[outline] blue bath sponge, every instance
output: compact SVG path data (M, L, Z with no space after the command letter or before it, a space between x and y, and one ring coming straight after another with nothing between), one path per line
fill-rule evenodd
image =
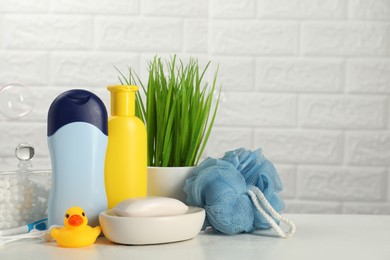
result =
M273 164L265 158L260 149L252 151L241 148L233 151L226 152L224 157L219 159L208 158L201 163L194 171L192 176L186 180L184 190L187 194L187 204L204 208L206 212L206 218L204 227L211 226L218 231L228 234L235 234L245 232L251 232L257 229L263 229L271 227L269 223L258 211L247 192L254 186L260 190L276 212L280 213L284 208L284 203L278 194L282 189L282 184L280 179Z

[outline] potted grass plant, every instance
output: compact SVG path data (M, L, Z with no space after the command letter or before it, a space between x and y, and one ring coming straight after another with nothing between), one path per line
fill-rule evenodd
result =
M220 89L215 101L216 84L218 68L215 73L211 84L205 83L205 74L209 67L210 62L201 70L197 60L191 58L186 65L175 56L170 60L164 61L160 58L156 57L150 62L148 67L149 75L147 84L144 84L130 67L126 75L120 72L119 79L122 85L140 85L142 90L136 94L136 114L145 124L147 129L148 153L148 194L154 196L165 196L185 200L185 194L182 190L186 178L190 175L192 170L198 163L207 143L216 115L220 98Z

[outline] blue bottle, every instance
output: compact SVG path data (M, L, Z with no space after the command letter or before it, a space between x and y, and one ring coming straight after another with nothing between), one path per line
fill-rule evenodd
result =
M89 225L94 226L98 226L98 214L107 208L107 200L104 181L104 163L108 139L107 116L107 111L102 101L94 94L85 90L70 90L60 95L54 100L49 109L48 116L48 144L50 152L52 168L52 184L49 198L48 213L48 225L63 225L64 216L67 209L74 206L78 206L84 209L89 221Z

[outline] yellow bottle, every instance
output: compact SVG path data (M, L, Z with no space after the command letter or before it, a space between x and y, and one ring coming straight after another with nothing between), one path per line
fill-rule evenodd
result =
M147 188L147 145L146 128L142 121L135 115L135 94L139 87L131 86L118 85L116 86L109 86L108 89L111 93L111 116L108 121L108 143L105 161L105 184L108 203L108 208L112 208L122 201L129 198L135 197L146 196Z

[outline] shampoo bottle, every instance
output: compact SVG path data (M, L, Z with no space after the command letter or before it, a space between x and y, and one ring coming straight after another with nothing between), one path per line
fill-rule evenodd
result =
M105 164L105 183L108 202L108 208L111 208L120 202L129 198L146 196L147 188L147 149L146 128L142 121L135 115L135 94L138 89L138 86L129 86L120 85L116 86L109 86L108 89L111 93L111 115L108 121L108 143Z
M107 112L103 103L97 96L90 92L83 90L70 90L58 96L51 105L48 114L48 144L50 152L52 168L52 184L49 197L48 214L48 225L63 225L64 214L67 209L76 205L82 207L89 218L89 223L92 227L98 225L98 214L107 208L107 199L105 191L104 178L104 163L108 139L107 116Z

